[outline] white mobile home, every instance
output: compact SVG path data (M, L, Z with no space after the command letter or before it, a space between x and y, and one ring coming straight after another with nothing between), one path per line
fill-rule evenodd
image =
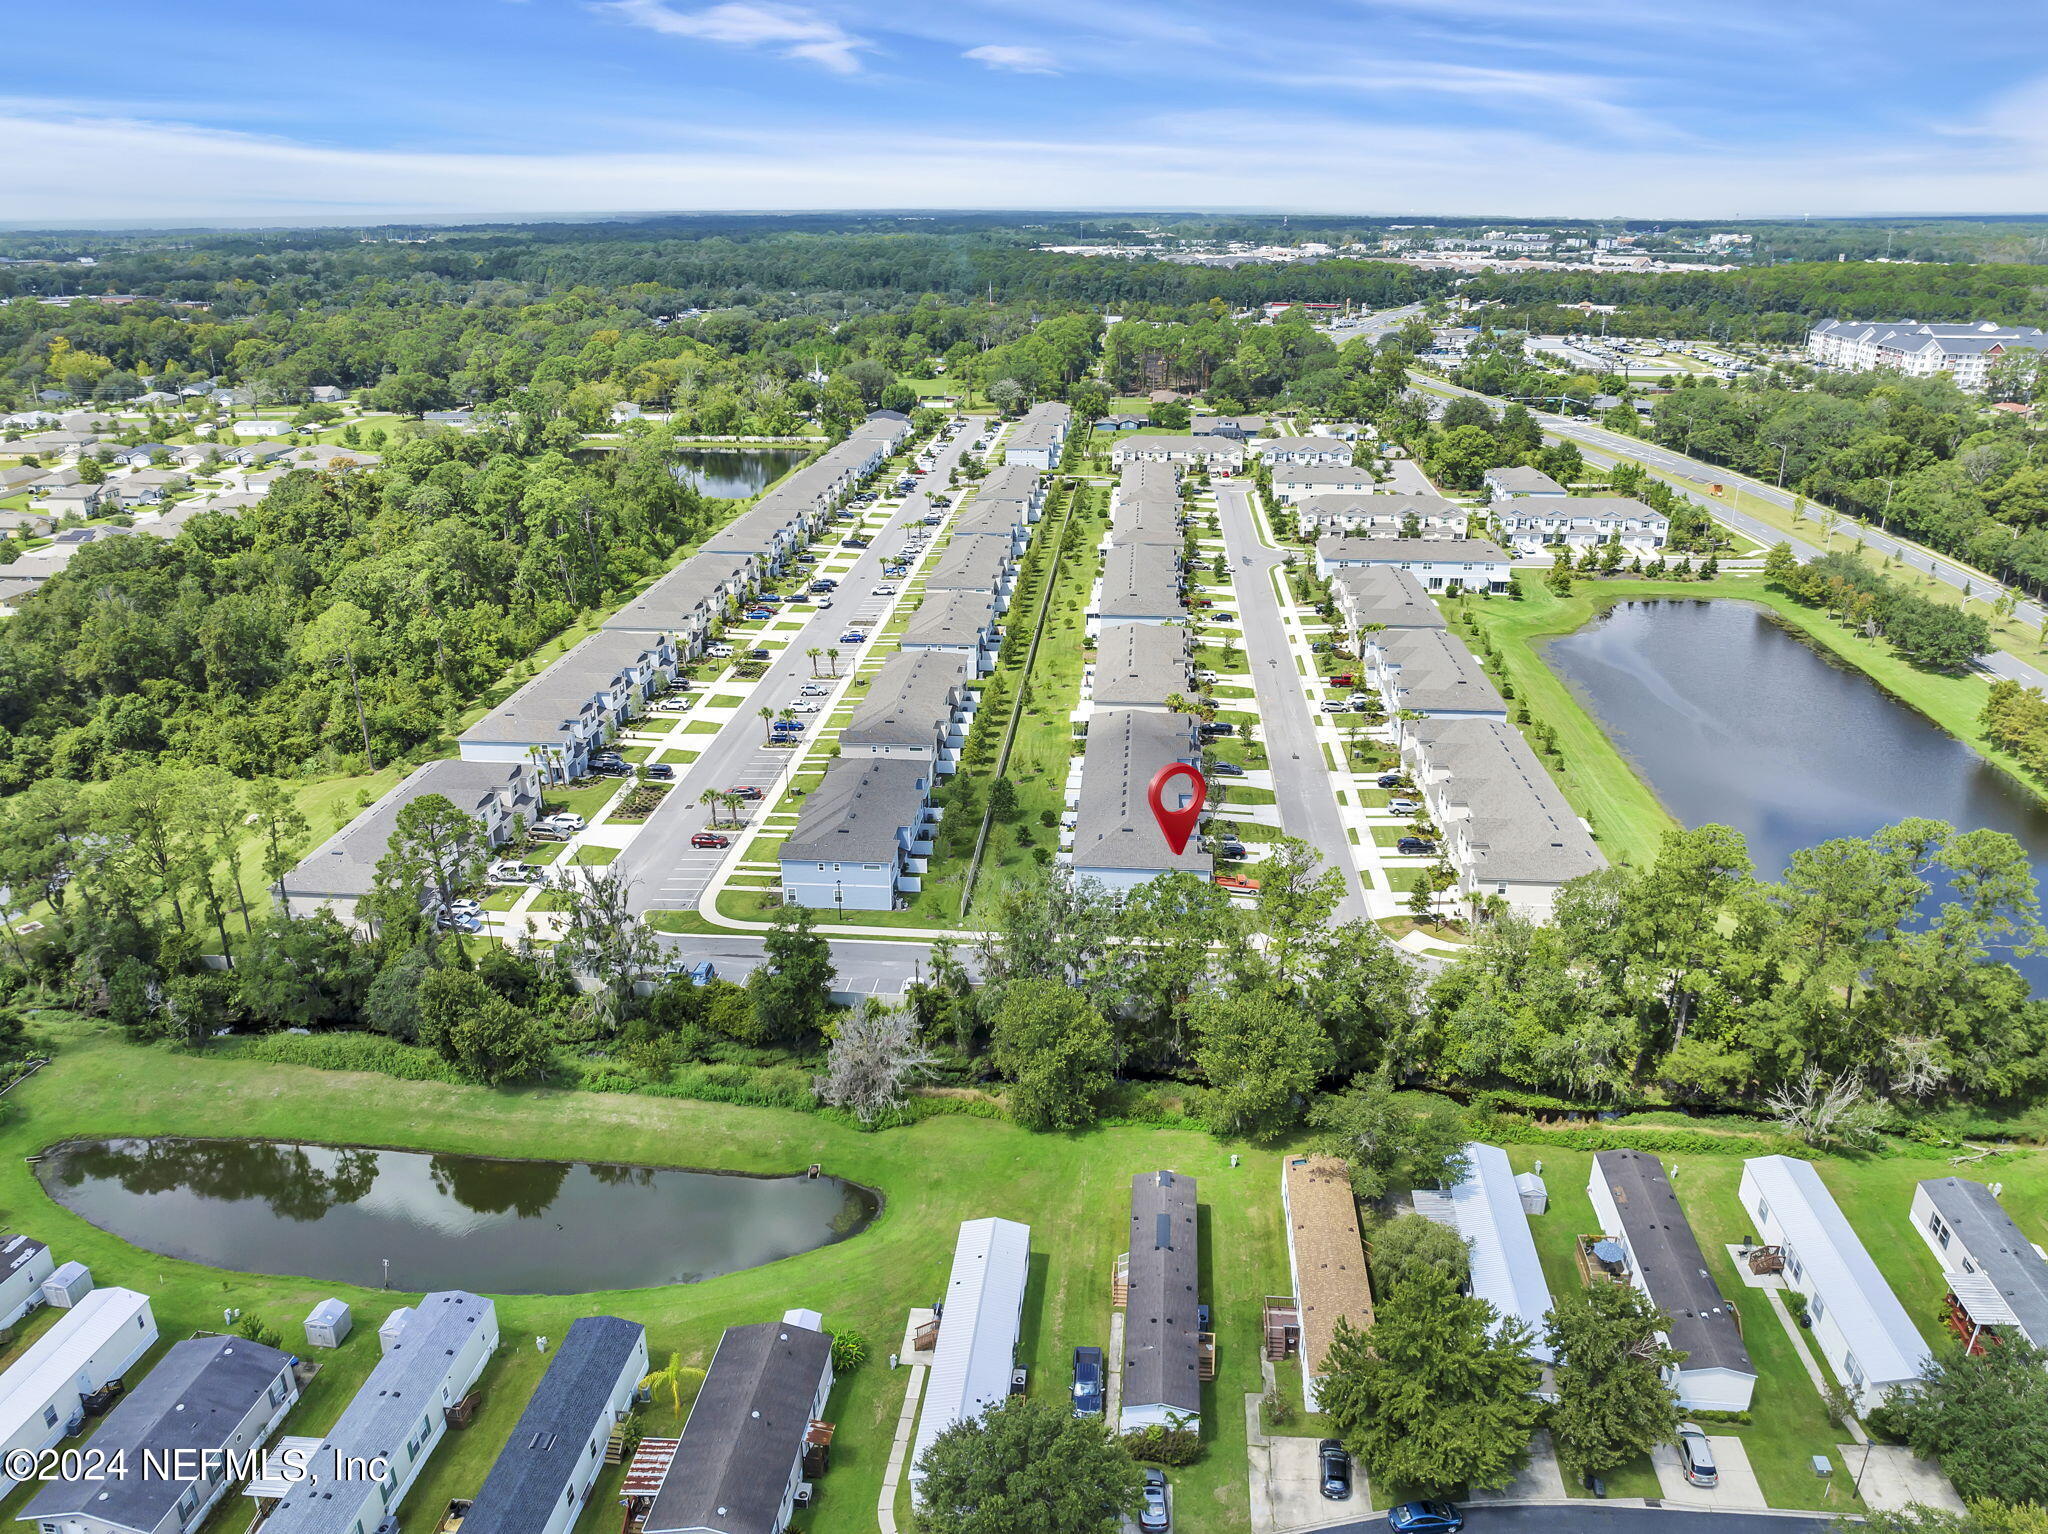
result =
M1782 1248L1786 1282L1806 1296L1812 1335L1840 1382L1863 1411L1876 1407L1890 1386L1912 1387L1918 1380L1930 1350L1811 1163L1782 1155L1746 1159L1738 1195L1762 1242Z
M121 1376L157 1342L158 1330L147 1296L124 1288L96 1289L56 1322L0 1378L0 1496L13 1489L20 1478L9 1473L14 1450L40 1451L59 1442L83 1416L82 1397Z
M2048 1261L1998 1201L1999 1187L1951 1176L1919 1182L1911 1204L1911 1222L1947 1274L1950 1286L1945 1319L1952 1332L1973 1352L1981 1351L1986 1329L1995 1334L2015 1332L2038 1347L2048 1344Z
M574 1525L605 1465L605 1452L614 1427L626 1418L649 1365L644 1326L609 1316L585 1316L572 1323L463 1521L470 1534L566 1534Z
M936 1351L930 1367L911 1460L913 1487L923 1480L918 1465L935 1438L958 1422L972 1419L1008 1397L1029 1267L1030 1226L997 1217L962 1222L947 1286Z
M45 1244L21 1233L0 1236L0 1327L12 1326L42 1303L41 1286L53 1273L53 1260Z
M1683 1410L1744 1411L1751 1403L1757 1376L1741 1334L1738 1314L1721 1294L1663 1166L1656 1158L1634 1150L1599 1152L1595 1157L1587 1190L1604 1233L1622 1246L1627 1279L1669 1316L1668 1342L1687 1357L1665 1374Z
M499 1340L493 1301L461 1290L427 1293L386 1341L385 1352L311 1456L307 1478L293 1482L262 1525L265 1534L368 1534L395 1513L447 1429L446 1413L477 1381ZM381 1478L337 1472L335 1468L365 1464L381 1458L387 1466Z
M1554 1355L1543 1339L1545 1320L1552 1300L1513 1172L1504 1150L1474 1141L1464 1147L1468 1162L1467 1175L1434 1200L1417 1199L1417 1209L1460 1234L1469 1251L1469 1293L1491 1305L1502 1321L1519 1319L1533 1335L1526 1354L1541 1364L1554 1363Z

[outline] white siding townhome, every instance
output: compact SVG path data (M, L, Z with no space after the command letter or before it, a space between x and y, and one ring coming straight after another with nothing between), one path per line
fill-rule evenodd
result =
M1113 446L1111 457L1113 466L1121 468L1129 464L1147 462L1205 467L1214 472L1228 475L1240 471L1245 464L1246 450L1244 444L1232 437L1217 435L1139 435L1122 439Z
M37 1452L59 1442L84 1420L82 1398L127 1372L158 1340L158 1329L147 1297L124 1287L95 1289L52 1325L0 1377L0 1496L13 1489L22 1478L11 1473L13 1450Z
M1170 849L1149 806L1148 791L1154 775L1171 761L1200 766L1201 752L1195 718L1154 708L1098 708L1090 715L1078 782L1070 775L1067 801L1073 820L1070 850L1062 855L1078 877L1092 880L1109 890L1126 890L1168 872L1187 871L1206 879L1213 873L1213 857L1192 837L1179 854ZM1165 797L1169 808L1186 808L1192 789L1192 780L1178 776L1170 782Z
M1009 1395L1030 1264L1030 1226L1010 1220L986 1217L962 1222L943 1299L936 1350L929 1368L910 1461L913 1494L922 1482L921 1460L939 1435L960 1422L974 1419Z
M1276 464L1271 473L1272 492L1275 499L1289 504L1308 497L1326 495L1372 495L1380 488L1369 469L1351 467L1347 464L1324 464L1306 466Z
M1786 1156L1747 1158L1737 1192L1760 1241L1783 1250L1785 1281L1806 1296L1812 1336L1839 1381L1863 1411L1878 1406L1891 1386L1910 1388L1917 1383L1930 1350L1811 1163Z
M1559 543L1577 551L1614 542L1630 553L1651 553L1665 547L1669 532L1669 519L1638 501L1623 497L1577 497L1555 498L1535 496L1494 503L1490 513L1516 553L1534 556Z
M1341 569L1383 566L1414 571L1428 591L1445 591L1454 586L1472 592L1504 592L1511 586L1511 555L1493 541L1480 539L1413 540L1394 538L1359 538L1323 537L1316 544L1316 573L1322 579Z
M1002 444L1006 464L1049 471L1058 465L1071 424L1071 408L1062 403L1049 402L1032 407L1014 426Z
M1661 1162L1637 1150L1597 1152L1587 1189L1603 1232L1623 1248L1626 1278L1669 1316L1668 1345L1687 1356L1665 1373L1682 1410L1745 1411L1751 1404L1757 1375L1741 1335L1737 1313L1721 1294Z
M941 776L954 770L972 721L977 696L967 685L975 673L967 657L949 649L916 650L907 646L882 664L839 738L841 760L862 757L907 760L933 764Z
M240 1463L260 1450L300 1397L291 1357L277 1349L234 1336L212 1336L176 1342L140 1382L117 1403L89 1446L101 1458L91 1473L45 1481L17 1517L43 1534L184 1534L199 1527L236 1482L229 1474L229 1457Z
M1326 436L1285 436L1260 439L1252 445L1252 451L1271 466L1350 465L1354 450L1350 444Z
M1540 471L1529 467L1499 467L1485 471L1483 484L1494 501L1523 497L1564 497L1567 493L1566 487Z
M934 762L918 758L896 759L847 755L830 763L820 784L805 797L798 821L779 853L783 900L823 911L896 909L899 894L919 891L941 811L928 801L938 771Z

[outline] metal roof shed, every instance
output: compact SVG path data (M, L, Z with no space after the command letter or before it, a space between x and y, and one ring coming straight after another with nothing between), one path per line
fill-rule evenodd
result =
M1469 1166L1466 1177L1447 1190L1449 1212L1470 1253L1470 1291L1493 1307L1503 1321L1511 1317L1522 1321L1534 1336L1526 1354L1543 1365L1555 1362L1552 1352L1543 1341L1544 1319L1551 1307L1551 1298L1523 1207L1520 1190L1504 1150L1473 1141L1464 1147Z
M912 1485L921 1484L920 1462L932 1442L944 1431L1008 1397L1028 1273L1030 1226L997 1217L962 1222L945 1294L937 1348L930 1368L912 1456Z
M1841 1383L1865 1411L1880 1405L1887 1387L1915 1384L1930 1350L1811 1163L1784 1155L1746 1159L1738 1193L1761 1239L1784 1250L1786 1280L1806 1296L1813 1334Z

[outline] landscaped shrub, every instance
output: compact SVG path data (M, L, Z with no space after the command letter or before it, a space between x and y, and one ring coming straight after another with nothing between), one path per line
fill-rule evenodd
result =
M1140 1431L1123 1435L1123 1443L1134 1459L1167 1467L1182 1467L1194 1463L1201 1455L1201 1441L1198 1431L1183 1427L1169 1428L1155 1425Z
M402 1079L462 1084L466 1078L434 1050L399 1042L383 1035L346 1031L309 1034L280 1033L224 1041L214 1047L216 1052L235 1058L329 1070L374 1071Z

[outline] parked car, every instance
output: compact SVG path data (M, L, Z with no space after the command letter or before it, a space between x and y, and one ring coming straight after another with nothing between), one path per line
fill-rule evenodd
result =
M941 514L933 514L923 517L923 523L927 526L937 526L943 519Z
M1202 735L1212 737L1224 737L1233 736L1235 732L1235 725L1227 722L1205 722L1198 727Z
M1208 598L1191 598L1188 603L1189 607L1197 609L1213 608L1214 604L1213 600Z
M772 732L779 735L801 733L808 727L804 721L796 720L776 720L771 727Z
M1320 706L1323 713L1339 713L1349 711L1349 706L1346 701L1335 699L1325 699Z
M1076 1347L1073 1351L1073 1414L1077 1417L1101 1416L1105 1408L1105 1367L1103 1350L1096 1347Z
M1333 686L1346 687L1355 685L1355 673L1344 673L1331 676L1327 680L1329 685Z
M1425 855L1434 853L1437 849L1436 844L1424 838L1415 836L1403 836L1397 840L1396 849L1399 853L1413 855Z
M1199 683L1213 684L1219 681L1219 675L1214 670L1197 670L1196 679Z
M488 882L509 884L527 882L529 878L528 865L512 860L504 860L492 864L488 870L487 875Z
M725 791L744 800L761 800L764 796L763 792L759 787L750 786L734 786Z
M1242 766L1226 762L1217 761L1209 763L1204 770L1209 776L1222 777L1232 777L1245 775Z
M1229 892L1256 895L1260 889L1258 881L1234 875L1216 875L1213 879L1214 885Z
M1247 854L1247 848L1242 842L1234 840L1226 840L1217 844L1214 850L1217 855L1228 858L1237 859L1244 858Z
M771 619L774 615L772 610L765 608L755 608L747 611L745 617L747 621L759 621Z
M868 547L871 540L862 536L852 536L842 540L841 547L851 549L864 549Z
M1338 1439L1323 1439L1319 1444L1318 1455L1321 1478L1321 1495L1328 1500L1348 1500L1352 1495L1353 1471L1351 1458Z
M838 642L842 644L851 644L864 643L868 636L864 633L856 631L848 631L840 635Z
M1138 1525L1143 1534L1170 1534L1171 1525L1166 1478L1164 1472L1156 1468L1149 1468L1145 1471Z
M1382 789L1392 789L1401 785L1405 777L1399 773L1385 773L1376 779L1377 786Z
M1691 1485L1702 1488L1714 1488L1718 1483L1718 1471L1707 1436L1698 1424L1682 1421L1677 1428L1676 1445L1684 1478Z
M713 963L706 959L691 967L689 973L693 986L703 987L708 985L717 978L717 972Z
M820 712L820 705L814 702L796 702L788 706L792 712L803 714L814 714Z
M708 646L704 653L708 658L720 659L731 658L734 653L733 646L721 643Z
M799 696L811 698L828 696L830 691L828 687L815 683L806 683L799 689Z
M561 811L546 816L536 823L536 827L557 830L573 834L585 829L587 823L584 817L573 812Z
M675 777L674 765L659 763L646 765L643 769L644 774L648 779L664 781L671 780Z
M1401 1504L1389 1510L1386 1521L1397 1534L1457 1534L1465 1525L1464 1515L1452 1504L1435 1501L1416 1501Z
M730 846L730 838L723 834L711 832L694 833L691 839L691 847L697 849L707 849L724 848Z
M1389 808L1392 813L1403 815L1413 814L1421 808L1419 802L1411 798L1397 797L1390 801Z
M897 594L898 588L885 585L874 587L870 594L877 597L892 597Z
M466 934L476 934L482 930L481 916L472 915L461 915L445 912L437 917L435 925L437 930L460 932Z
M447 908L451 914L482 917L482 904L474 898L463 897L450 901Z

